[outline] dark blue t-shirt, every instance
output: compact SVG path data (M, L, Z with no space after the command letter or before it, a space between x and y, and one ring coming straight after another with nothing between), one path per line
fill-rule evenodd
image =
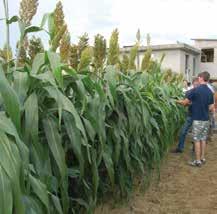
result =
M187 93L187 98L192 102L191 106L192 118L193 120L208 121L209 119L209 105L213 104L214 102L213 94L206 84L203 84L195 88Z

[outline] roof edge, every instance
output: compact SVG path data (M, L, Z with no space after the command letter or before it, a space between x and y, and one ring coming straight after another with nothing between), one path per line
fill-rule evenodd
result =
M209 38L211 39L207 38L191 38L191 40L198 41L217 41L217 39L211 38L213 39Z
M198 49L192 46L185 43L180 43L176 44L172 44L156 45L152 45L149 47L153 50L175 50L179 49L189 51L194 53L199 54L201 53L200 49ZM130 49L134 46L122 46L124 47L120 49L124 52L130 52ZM139 52L146 51L148 48L148 46L142 46L139 48Z

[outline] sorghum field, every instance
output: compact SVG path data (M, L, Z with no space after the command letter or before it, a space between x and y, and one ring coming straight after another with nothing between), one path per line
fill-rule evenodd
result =
M187 139L185 152L181 154L175 154L168 153L164 159L161 167L160 182L157 177L153 175L148 189L144 189L142 184L139 182L135 182L134 186L134 190L129 199L123 201L111 199L98 204L95 214L170 214L217 214L217 203L216 199L217 195L217 179L216 181L217 171L216 161L217 145L216 143L217 135L213 134L212 141L208 141L206 156L208 161L202 168L192 168L188 163L191 158L191 151L192 147L190 135Z
M88 33L83 33L76 45L71 42L70 37L64 17L62 3L58 2L52 13L45 14L38 26L31 26L32 19L37 12L39 0L21 0L19 14L12 17L8 16L10 7L7 0L3 0L5 12L5 17L6 35L5 45L0 51L0 167L0 213L7 214L46 214L93 213L98 201L108 196L112 197L127 198L132 191L135 178L141 178L142 182L147 183L153 168L159 172L162 159L167 152L174 140L183 118L183 108L176 105L175 100L181 96L181 88L182 76L174 74L169 70L163 70L160 62L154 61L151 57L150 37L146 40L149 48L146 52L140 66L135 64L140 41L140 35L139 30L136 37L137 41L129 54L122 54L118 41L119 33L117 29L113 31L107 45L105 38L99 34L95 36L93 45L89 44ZM10 27L11 23L20 25L20 37L14 54L10 46ZM46 46L34 33L41 31L50 36Z

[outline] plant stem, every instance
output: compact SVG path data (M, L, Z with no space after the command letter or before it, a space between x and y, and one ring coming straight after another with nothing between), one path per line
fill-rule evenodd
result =
M18 64L19 60L20 52L21 45L21 41L18 41L18 47L16 49L16 54L15 67L15 72L17 69Z
M7 58L7 70L9 73L9 59L10 61L9 53L10 49L9 51L10 45L10 33L8 21L9 19L9 13L8 4L8 0L3 0L4 9L5 13L5 17L6 29L6 42Z

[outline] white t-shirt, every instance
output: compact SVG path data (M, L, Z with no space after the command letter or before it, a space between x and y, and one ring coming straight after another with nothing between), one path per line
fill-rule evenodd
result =
M215 93L215 91L213 87L209 82L207 85L208 87L212 92L213 93Z

